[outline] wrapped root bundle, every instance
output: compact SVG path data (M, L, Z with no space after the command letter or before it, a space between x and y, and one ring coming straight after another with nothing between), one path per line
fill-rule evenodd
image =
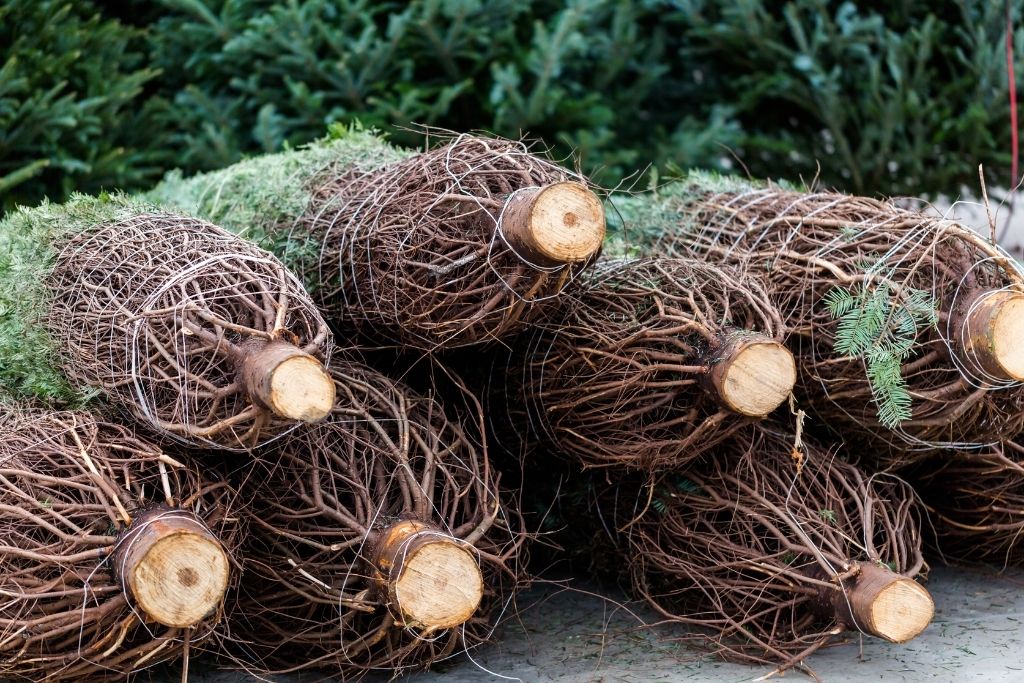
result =
M750 421L765 416L787 399L796 380L793 356L781 343L784 327L766 292L756 281L729 270L679 258L612 261L601 263L584 280L557 324L542 327L512 362L506 375L519 392L519 403L528 409L529 430L549 440L561 452L589 466L624 466L651 469L684 465ZM526 422L512 410L510 422L520 426Z
M300 422L322 419L333 402L333 385L323 367L334 346L328 328L298 280L274 256L205 221L170 214L124 198L89 198L78 196L68 203L15 211L0 226L0 322L0 384L13 395L78 403L95 391L157 433L192 444L235 449L260 445Z
M695 173L653 197L622 200L623 215L653 253L687 255L740 266L765 278L791 331L790 344L801 368L801 395L824 423L895 447L903 460L948 445L979 445L1020 431L1024 425L1024 345L1024 271L1005 253L964 226L889 202L828 192L802 192Z
M209 480L119 427L102 421L85 412L50 412L6 408L0 427L0 679L61 680L114 680L166 660L181 658L219 637L224 593L235 578L230 554L239 534L232 489L220 481Z
M952 457L940 457L926 461L909 473L928 508L937 536L938 548L944 558L962 564L995 564L1003 566L1024 566L1024 447L1013 440L976 452L958 452Z
M683 472L667 474L640 490L613 489L601 503L614 513L631 565L635 590L668 620L696 628L691 638L727 660L778 664L781 670L800 665L816 649L839 641L851 629L900 644L918 635L932 619L933 604L928 592L913 580L927 571L921 552L922 513L909 486L884 474L871 477L830 454L810 447L794 447L792 438L757 429L724 443L716 455Z
M262 216L260 229L248 234L267 245L303 276L331 321L356 328L380 340L429 350L481 343L512 335L538 318L599 250L605 230L603 206L581 177L531 153L526 145L512 141L461 135L430 151L417 154L396 150L369 134L352 132L340 139L321 143L300 151L268 156L187 180L172 176L149 195L157 201L191 211L239 231L251 228L253 215Z
M267 466L274 468L253 509L253 539L247 551L247 573L252 575L235 629L241 646L240 662L249 669L273 671L325 668L354 680L370 670L420 668L488 640L496 614L505 606L518 575L518 557L521 546L518 517L499 498L497 476L459 424L448 420L434 400L416 395L380 375L356 365L342 365L333 369L340 401L332 414L322 423L294 432L282 441Z

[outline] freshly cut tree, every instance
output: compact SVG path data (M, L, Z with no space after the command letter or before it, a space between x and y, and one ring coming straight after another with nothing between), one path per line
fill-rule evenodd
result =
M189 651L201 651L221 637L225 591L237 580L230 556L241 532L233 489L222 481L210 479L133 435L130 431L85 412L51 411L4 405L0 419L0 678L39 680L117 680L164 661L185 659L186 670Z
M605 229L604 207L583 178L535 154L524 143L466 135L445 139L441 145L422 153L394 149L370 133L337 129L336 137L304 149L250 160L223 170L186 179L172 175L148 195L162 204L200 215L265 245L301 275L332 323L357 329L377 340L429 350L484 343L513 335L541 317L599 251Z
M700 644L725 659L778 665L780 671L793 667L806 668L805 659L819 648L842 641L848 632L857 631L900 644L917 636L930 622L935 607L929 594L917 581L928 569L922 557L922 511L911 488L891 475L871 476L833 454L799 442L793 436L754 426L719 446L714 457L633 487L615 485L597 496L606 515L613 515L622 551L630 563L634 589L666 619L693 629L682 638Z
M44 205L11 213L0 225L0 387L16 397L33 397L64 405L80 405L96 393L158 434L192 444L238 449L262 444L301 422L322 419L333 403L333 385L323 366L331 357L333 342L329 329L298 280L273 255L205 221L173 214L121 196L75 197L65 205Z
M1024 566L1024 449L1017 440L1010 440L976 451L960 451L952 455L942 454L924 462L907 474L927 506L937 537L937 546L942 559L958 564L991 564L1016 567Z
M244 550L247 581L233 625L237 662L249 670L267 672L324 669L353 681L375 668L399 672L423 667L489 640L494 618L511 600L520 577L518 562L523 540L518 513L499 489L499 477L462 425L447 418L437 401L414 393L368 368L353 364L338 364L332 370L340 400L326 421L290 433L263 462L267 473L257 472L251 484L240 489L255 501L250 511L252 535Z
M997 246L960 224L890 202L829 192L799 191L786 187L693 173L651 195L616 200L630 242L640 242L651 253L684 255L743 268L764 279L787 323L790 346L800 367L799 397L802 405L848 437L871 439L878 447L894 446L894 465L942 447L986 443L1024 429L1024 345L1024 269Z
M782 344L784 325L767 292L757 281L729 269L678 258L603 261L587 274L557 321L540 327L500 374L507 382L493 382L498 391L515 396L509 408L510 424L518 426L523 440L538 436L564 454L588 466L622 466L651 470L685 465L752 420L761 419L788 399L796 380L793 356Z

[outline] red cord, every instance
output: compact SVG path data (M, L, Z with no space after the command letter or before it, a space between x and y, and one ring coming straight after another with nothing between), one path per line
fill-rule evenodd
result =
M1012 19L1009 0L1006 1L1006 50L1011 122L1012 166L1012 176L1010 188L1016 188L1019 181L1018 174L1019 149L1018 144L1018 127L1016 85L1014 70L1013 39Z

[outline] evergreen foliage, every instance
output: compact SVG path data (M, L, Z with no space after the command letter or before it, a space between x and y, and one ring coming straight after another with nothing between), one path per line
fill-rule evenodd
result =
M672 164L664 178L654 168L649 174L647 191L636 193L614 193L609 198L606 211L608 231L602 254L609 257L633 257L641 255L658 255L647 253L650 245L655 245L665 233L690 234L706 226L694 225L692 217L679 211L680 204L706 193L734 193L751 191L766 186L763 182L709 171L680 169ZM781 180L774 183L779 187L805 190L806 188Z
M289 228L307 207L314 180L332 169L354 169L369 170L401 159L411 153L389 145L377 132L364 130L360 125L333 124L325 138L298 149L249 159L220 170L185 178L180 171L173 171L156 187L145 196L154 203L203 218L256 243L276 254L292 269L300 273L306 272L303 264L314 261L321 245L308 243L304 235L294 233ZM311 293L318 287L319 282L310 280L305 283Z
M802 177L860 194L957 194L963 186L977 188L977 165L983 162L993 187L1009 183L1010 131L1003 3L977 0L934 3L804 0L637 0L410 0L155 0L115 3L12 0L0 7L0 186L7 206L112 186L141 188L170 168L180 167L187 175L228 165L250 155L297 147L321 136L327 124L360 122L387 131L399 145L419 145L419 135L402 127L416 122L463 131L483 129L512 138L524 133L543 139L561 155L577 150L585 171L610 186L650 165L747 170L756 177ZM1024 35L1020 3L1011 3L1017 75L1024 74Z
M685 0L676 4L686 16L687 54L715 71L716 99L733 104L743 132L740 157L753 176L764 177L782 173L788 177L819 178L826 184L857 194L918 195L940 192L955 193L963 186L977 187L976 168L981 162L999 183L1009 183L1010 126L1005 44L1006 6L990 0L958 0L954 2L903 2L795 0L783 4L757 0ZM1021 3L1011 3L1016 71L1019 78L1024 46Z
M11 212L0 223L0 359L0 392L16 398L34 398L74 407L81 406L95 395L94 391L70 386L56 364L56 350L41 321L46 312L48 301L45 279L52 269L63 238L96 225L123 219L150 208L127 196L103 194L96 198L76 194L64 205L45 202L33 209L21 208Z
M132 141L140 115L135 108L156 71L146 66L139 48L142 33L96 14L89 4L52 0L9 0L0 4L0 213L18 204L34 204L46 197L63 198L73 190L93 193L104 187L141 184L154 177L150 167L162 152L138 148Z
M824 302L831 315L839 321L833 348L841 355L859 357L866 362L866 372L878 409L879 421L886 427L892 429L911 417L912 398L901 374L901 365L912 355L919 332L938 323L937 302L930 293L914 289L908 290L902 300L894 306L893 295L886 283L876 287L863 284L849 290L836 286L825 297Z

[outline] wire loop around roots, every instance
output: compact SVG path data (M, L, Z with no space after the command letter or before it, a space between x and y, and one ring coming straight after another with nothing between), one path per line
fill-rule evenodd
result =
M334 343L325 322L299 282L275 257L204 221L165 214L145 214L73 236L63 248L47 284L53 296L46 324L61 350L65 374L86 386L101 388L114 403L159 434L189 444L238 450L264 444L295 426L295 421L279 418L251 399L239 377L239 365L251 342L289 341L325 364L330 360Z
M305 274L321 284L320 298L329 318L352 325L388 343L400 343L422 349L449 348L485 342L515 333L544 314L547 302L559 296L590 261L545 266L513 248L503 232L503 217L510 198L525 190L567 180L584 181L581 177L531 153L525 143L461 135L441 146L375 171L352 170L339 176L319 178L308 213L291 232L297 241L300 228L309 244L296 247L310 253Z
M493 376L495 410L507 412L509 423L523 430L518 439L525 442L537 435L555 446L557 451L588 466L623 466L648 470L685 466L751 420L730 410L703 385L710 370L718 361L715 353L735 335L760 334L766 341L782 341L784 326L766 291L757 281L730 270L684 259L626 259L602 262L582 277L578 291L567 297L557 322L540 325L529 340Z
M1024 269L1004 251L954 221L903 208L891 202L827 192L799 192L772 185L755 189L738 181L718 180L695 174L657 200L660 221L672 226L665 234L649 238L650 250L694 256L735 265L765 278L791 328L789 344L802 368L800 395L822 422L874 443L877 449L891 454L883 464L901 465L943 448L981 448L1024 427L1024 388L1018 380L997 377L964 345L963 317L994 291L1024 291ZM893 351L900 378L883 372L882 363L860 355L843 356L836 349L840 322L826 306L827 297L838 289L867 300L884 297L879 304L886 312L878 338L867 340L884 359L886 337L911 345L911 352L903 358ZM923 300L935 301L938 324L885 331L901 312ZM908 414L892 429L878 416L879 407L893 404L880 386L892 383L904 385ZM873 372L889 379L868 381ZM866 303L853 312L869 310Z
M0 552L4 563L0 586L0 678L112 680L184 655L187 647L194 652L204 650L222 636L220 609L188 629L166 627L140 614L121 579L130 568L114 566L112 559L131 535L129 523L149 514L187 517L200 523L230 553L243 531L233 509L236 499L233 490L222 481L207 479L121 427L80 412L49 412L6 406L0 422Z
M520 516L499 489L499 480L483 450L458 422L449 418L434 399L420 396L364 366L342 363L332 369L339 400L334 412L320 423L292 432L261 460L251 486L275 482L251 494L259 503L252 511L253 544L246 565L254 579L243 587L236 631L246 633L235 648L237 662L249 671L262 673L327 668L355 677L379 667L398 672L422 667L479 645L490 637L494 615L512 595L520 576L522 537ZM460 627L431 631L406 626L397 615L403 612L389 597L390 561L382 566L377 559L390 528L407 524L471 550L480 563L484 593L481 607Z
M797 667L814 650L840 641L843 630L866 630L867 624L857 624L851 594L864 562L910 578L923 577L928 570L921 553L922 512L910 487L894 477L871 476L838 458L805 443L803 467L792 460L792 435L752 427L723 444L715 455L686 470L655 477L641 485L598 492L597 499L605 510L614 512L621 531L619 542L630 561L634 587L665 619L693 629L684 637L729 660Z

